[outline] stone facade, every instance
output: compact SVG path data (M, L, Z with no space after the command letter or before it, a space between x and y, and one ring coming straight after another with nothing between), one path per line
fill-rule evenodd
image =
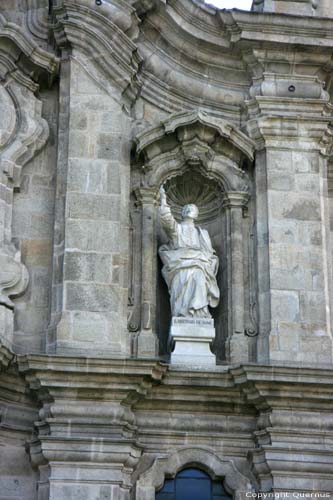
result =
M184 468L196 466L223 484L230 497L237 500L268 494L267 498L333 497L333 348L332 327L333 191L332 90L333 9L330 0L254 0L251 12L217 9L198 0L1 0L0 5L0 452L0 500L153 500L165 482ZM171 313L157 249L164 242L158 215L159 191L163 184L176 219L185 203L195 203L199 208L198 224L208 231L221 264L217 278L222 301L213 313L216 335L211 347L218 364L180 364L171 360L169 333Z

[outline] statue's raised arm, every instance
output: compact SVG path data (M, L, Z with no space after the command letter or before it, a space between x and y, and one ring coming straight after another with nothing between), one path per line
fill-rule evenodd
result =
M167 205L167 200L165 190L163 184L160 188L159 192L160 196L160 206L163 207Z
M159 213L162 226L169 238L172 239L176 235L177 231L177 227L178 225L174 218L172 214L171 209L167 202L167 199L164 187L162 185L159 190L160 196L160 202Z

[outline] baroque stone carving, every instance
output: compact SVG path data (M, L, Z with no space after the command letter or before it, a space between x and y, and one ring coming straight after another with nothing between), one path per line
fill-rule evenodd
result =
M221 191L219 185L214 181L204 176L198 171L193 169L185 171L182 176L176 176L169 179L164 186L168 198L172 206L173 214L177 220L181 220L182 207L187 204L194 203L198 208L199 212L197 222L206 221L216 218L221 210L222 202Z
M20 190L22 169L46 143L49 135L49 129L46 121L42 116L42 102L34 96L38 89L37 81L42 72L51 81L58 68L58 59L53 55L40 48L26 31L21 27L6 20L4 16L0 15L0 35L5 41L1 49L0 57L1 61L0 74L1 83L0 90L0 109L2 116L2 124L0 128L0 244L0 335L8 347L12 347L14 327L14 304L11 299L21 294L26 290L29 280L27 268L21 261L21 254L19 248L12 242L12 224L14 191ZM23 58L29 59L30 68L26 72L17 62Z
M3 247L0 252L0 304L12 309L14 308L14 303L10 300L10 296L16 296L24 292L29 282L29 277L27 269L20 261L21 257L20 252L11 247Z
M163 227L170 241L159 248L159 254L164 265L162 271L163 276L168 285L170 296L172 313L173 317L183 316L188 317L211 317L208 306L214 307L218 306L220 294L216 279L218 267L218 258L213 250L208 232L194 225L194 221L198 216L198 208L193 204L184 205L182 212L182 220L180 224L176 222L167 203L165 192L163 186L160 191L161 201L159 213Z
M222 479L227 490L234 494L234 498L240 498L242 493L252 491L252 486L249 478L242 472L237 467L234 461L219 458L215 453L202 447L197 446L195 447L185 447L169 455L161 456L157 458L149 469L142 473L137 482L137 490L136 499L151 500L155 499L155 491L159 490L163 484L166 477L175 477L180 470L187 467L191 464L195 463L202 466L212 477Z
M108 16L108 8L103 9L104 16L101 16L99 10L91 9L91 2L82 2L87 5L79 5L67 0L62 0L53 9L56 24L54 30L57 46L62 47L68 44L82 52L85 56L80 61L90 73L96 74L94 66L102 73L102 77L95 75L98 81L105 89L105 85L112 87L106 83L111 82L121 93L126 106L130 106L140 91L140 84L137 74L143 58L138 54L137 47L127 34L133 30L131 15L126 13L122 10L118 11L116 16Z

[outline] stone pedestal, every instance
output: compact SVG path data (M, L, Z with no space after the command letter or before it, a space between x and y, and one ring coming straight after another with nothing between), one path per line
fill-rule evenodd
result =
M170 340L172 348L171 360L171 364L192 365L216 365L215 355L210 351L210 345L215 337L214 319L200 318L195 319L190 317L173 317L170 330Z

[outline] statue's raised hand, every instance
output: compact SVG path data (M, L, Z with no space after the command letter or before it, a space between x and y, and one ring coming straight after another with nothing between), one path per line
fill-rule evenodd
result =
M163 186L163 184L160 188L159 192L160 194L160 201L161 205L165 205L167 204L167 200L165 190Z

